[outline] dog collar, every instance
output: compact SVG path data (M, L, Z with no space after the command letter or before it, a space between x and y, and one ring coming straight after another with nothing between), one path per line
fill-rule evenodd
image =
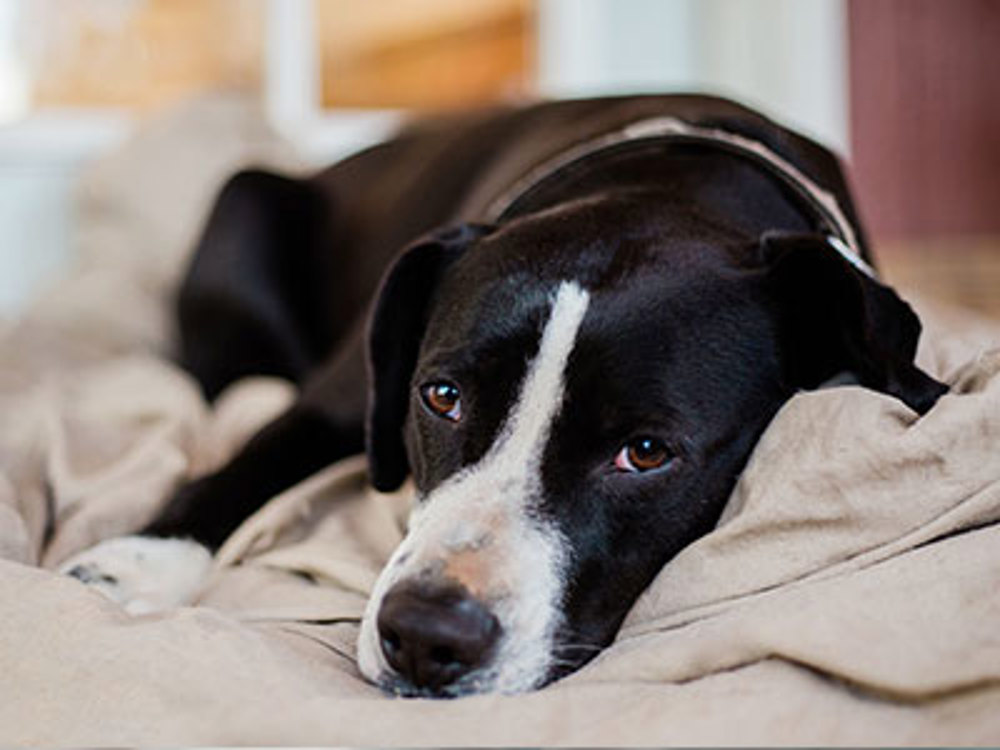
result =
M863 258L853 225L847 218L833 194L820 186L790 162L760 142L722 129L697 126L673 117L653 117L634 122L621 129L578 144L540 164L515 183L489 206L486 217L491 223L503 219L521 202L544 183L586 158L624 144L648 141L663 141L709 145L745 158L764 168L794 192L819 216L825 226L827 243L858 270L872 278L877 278L876 272Z

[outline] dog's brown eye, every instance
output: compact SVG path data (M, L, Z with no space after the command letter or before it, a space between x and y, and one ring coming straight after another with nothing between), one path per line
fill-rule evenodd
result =
M459 389L454 384L443 382L438 382L423 386L422 395L424 402L431 411L438 416L456 422L461 418L461 401Z
M623 446L615 458L615 466L621 471L637 473L651 471L665 466L671 459L670 451L664 443L656 438L640 437Z

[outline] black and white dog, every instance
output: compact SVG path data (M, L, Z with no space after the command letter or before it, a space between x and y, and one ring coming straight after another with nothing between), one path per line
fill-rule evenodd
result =
M652 96L551 103L425 122L312 178L292 179L261 172L239 173L222 191L179 297L183 361L212 397L238 377L259 372L285 376L302 385L297 404L262 431L224 469L182 488L143 537L109 541L73 559L64 569L130 604L139 590L125 570L135 550L185 573L182 590L196 582L207 553L274 494L337 459L367 448L371 480L379 490L395 490L411 475L418 494L408 534L380 576L362 622L357 655L362 673L385 688L417 696L530 690L577 668L610 643L631 605L667 561L713 527L758 437L786 399L844 372L924 414L946 389L912 363L921 325L909 307L876 279L838 162L826 149L732 102L700 96ZM200 546L146 537L188 537Z

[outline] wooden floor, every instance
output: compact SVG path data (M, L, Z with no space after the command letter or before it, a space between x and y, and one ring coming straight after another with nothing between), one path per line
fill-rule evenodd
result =
M876 246L876 260L884 279L903 292L965 308L1000 319L1000 236L900 244L887 243Z

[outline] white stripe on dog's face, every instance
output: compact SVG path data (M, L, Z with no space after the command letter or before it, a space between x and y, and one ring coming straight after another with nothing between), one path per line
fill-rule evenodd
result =
M561 409L564 396L565 370L589 302L589 294L574 282L563 282L559 285L535 358L529 365L517 399L491 448L479 462L457 473L427 494L413 511L409 532L377 581L364 616L359 641L359 667L368 678L377 681L390 672L380 649L376 621L381 601L391 587L402 580L416 578L457 581L487 606L500 622L503 634L491 662L459 682L462 693L486 690L513 692L530 689L546 676L552 661L553 636L560 620L559 602L563 592L566 545L557 529L532 513L541 498L541 460L552 424Z

